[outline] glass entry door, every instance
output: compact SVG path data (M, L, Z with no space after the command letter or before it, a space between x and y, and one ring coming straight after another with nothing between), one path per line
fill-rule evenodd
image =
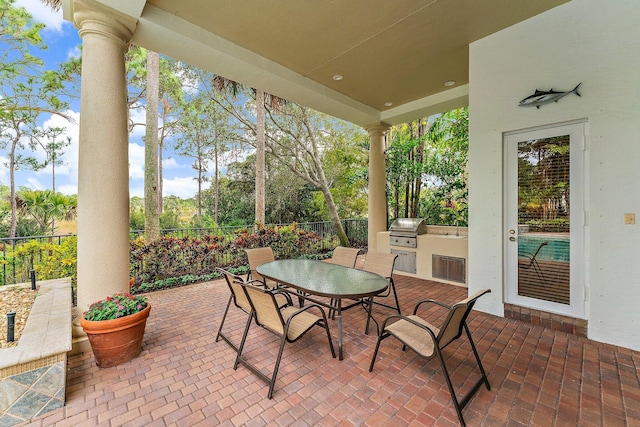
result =
M506 302L514 304L576 317L584 317L584 287L582 277L584 211L583 207L584 181L583 171L584 123L578 123L518 133L508 134L505 138L506 171L505 176L505 220L506 228L504 236L506 260Z

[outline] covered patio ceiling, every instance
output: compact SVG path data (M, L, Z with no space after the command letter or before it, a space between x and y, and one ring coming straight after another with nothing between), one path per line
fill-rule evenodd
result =
M473 42L566 2L568 0L394 0L308 1L292 0L249 2L232 2L219 0L82 0L98 8L106 7L137 21L132 41L136 44L211 71L233 80L363 126L382 123L391 125L466 105L468 101L469 44ZM74 0L65 0L65 19L73 20Z

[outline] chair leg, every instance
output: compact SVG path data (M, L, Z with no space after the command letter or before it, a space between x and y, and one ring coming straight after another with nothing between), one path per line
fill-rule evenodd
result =
M467 325L465 321L463 325L467 335L482 376L460 400L458 398L451 382L448 371L445 364L443 355L439 348L436 347L436 352L441 364L443 371L451 396L453 402L461 424L464 427L465 423L462 413L462 410L483 384L490 390L490 385L476 348Z
M534 259L532 262L534 269L540 281L541 285L545 285L545 283L542 271L537 261L537 260Z
M461 406L458 401L457 396L454 389L450 379L448 371L445 364L443 356L439 348L436 345L436 352L441 365L446 382L453 402L460 422L463 427L466 425L461 411Z
M369 297L368 304L368 309L365 308L367 312L367 320L365 330L365 335L368 335L370 322L373 319L375 323L375 321L372 317L373 297Z
M479 368L481 372L481 378L486 386L487 390L491 390L487 375L484 369L478 353L474 342L471 336L468 326L465 321L464 326L465 330L472 348L475 357Z
M396 307L398 314L401 314L401 310L400 308L399 301L396 290L395 285L395 284L392 278L390 278L391 289L392 289L396 305Z
M270 384L268 394L268 399L271 399L272 397L279 368L286 340L288 329L286 326L283 334L278 354L274 368Z
M324 320L323 321L322 325L324 328L326 332L330 348L332 355L333 358L336 358L336 355L329 329L327 319L323 313Z
M218 342L221 335L222 328L224 324L228 311L232 302L233 297L234 296L230 295L227 306L226 307L224 313L222 317L221 323L216 336L215 341L216 342Z
M328 316L330 319L335 320L335 312L336 312L335 308L332 308L337 304L335 299L331 297L330 301L329 305L330 305Z
M379 335L376 344L372 358L369 369L369 372L372 372L375 362L380 345L381 341L385 338L389 336L388 334L385 335L383 330Z
M255 313L251 312L248 318L246 326L244 331L243 334L241 342L238 348L236 359L234 365L234 370L237 370L238 365L240 361L241 355L248 333L254 314Z

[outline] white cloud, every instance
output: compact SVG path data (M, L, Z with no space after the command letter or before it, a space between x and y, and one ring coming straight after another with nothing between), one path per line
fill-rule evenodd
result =
M131 112L129 117L130 121L138 125L134 127L129 137L136 138L141 138L145 135L146 129L146 110L143 108L137 108L129 111Z
M0 184L9 186L9 172L8 167L9 159L5 157L1 156L0 157L0 165L3 167L0 167Z
M184 166L178 163L175 158L166 158L168 159L163 159L162 165L164 170L169 169L178 169L184 167Z
M27 181L24 186L30 188L34 190L44 190L49 187L45 187L39 180L34 177L31 177L27 179Z
M75 184L66 184L58 186L56 186L56 191L66 195L69 195L78 194L78 187L77 183L73 183Z
M145 147L134 143L129 143L129 174L130 180L144 179L144 167L145 151Z
M40 22L46 25L46 29L52 30L58 32L62 31L62 26L65 22L63 19L62 9L54 12L52 9L45 5L39 0L16 0L15 5L19 7L24 7L33 17L35 21Z
M69 60L73 58L80 58L81 56L81 50L80 46L75 46L67 51L67 60Z
M197 181L191 177L175 177L177 178L163 180L163 196L175 195L181 198L192 198L197 192ZM209 187L209 182L202 185L204 189Z

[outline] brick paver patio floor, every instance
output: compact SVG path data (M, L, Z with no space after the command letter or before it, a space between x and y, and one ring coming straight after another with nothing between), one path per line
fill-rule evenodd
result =
M403 352L397 340L384 340L373 373L368 370L376 338L375 333L364 335L365 312L359 306L344 313L345 337L345 360L331 359L323 330L316 328L299 341L286 346L272 401L266 399L268 386L242 365L233 371L235 352L223 341L215 342L215 336L228 296L228 290L220 280L150 294L152 309L146 330L142 353L134 360L113 368L96 368L91 352L69 358L66 407L31 421L30 426L175 426L261 426L265 425L328 426L455 426L458 420L437 359L426 363L410 351ZM490 392L483 387L463 411L468 426L640 426L640 352L598 343L566 333L473 311L469 319L470 327L491 384ZM449 304L466 297L466 289L439 283L395 276L403 311L409 314L418 299L432 298ZM444 350L454 385L461 392L479 378L468 342L464 337ZM279 342L274 335L253 325L249 333L245 357L270 373ZM239 342L246 315L232 308L225 326L229 336ZM375 317L380 319L391 312L376 306ZM330 324L335 345L337 327L334 319Z

